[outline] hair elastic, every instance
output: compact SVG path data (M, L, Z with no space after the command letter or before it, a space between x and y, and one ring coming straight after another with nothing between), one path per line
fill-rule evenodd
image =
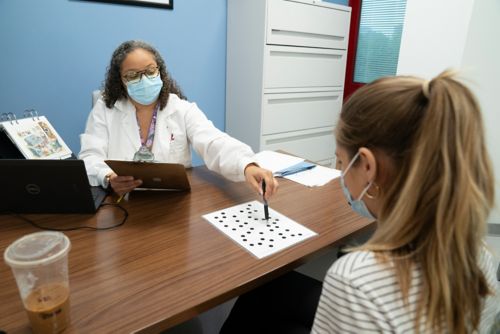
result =
M430 86L430 80L424 80L422 83L422 88L423 94L428 100L430 96L429 84Z

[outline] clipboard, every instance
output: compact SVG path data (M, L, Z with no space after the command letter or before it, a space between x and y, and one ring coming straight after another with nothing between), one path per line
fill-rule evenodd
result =
M190 186L184 165L175 163L136 162L132 161L108 160L103 161L118 175L123 176L132 176L136 179L141 179L144 183L137 189L150 189L159 190L182 191L190 190Z

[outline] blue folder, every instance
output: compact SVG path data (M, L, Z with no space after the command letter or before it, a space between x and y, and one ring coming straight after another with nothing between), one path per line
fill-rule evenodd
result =
M275 177L282 177L298 173L307 170L308 170L313 168L317 166L313 163L312 163L305 161L301 162L283 169L276 172L274 174Z

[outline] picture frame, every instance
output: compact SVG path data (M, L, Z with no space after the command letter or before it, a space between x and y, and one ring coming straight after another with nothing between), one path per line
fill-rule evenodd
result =
M117 4L121 4L137 6L145 6L150 7L163 8L173 10L173 1L175 0L91 0L89 1L104 2L113 3Z

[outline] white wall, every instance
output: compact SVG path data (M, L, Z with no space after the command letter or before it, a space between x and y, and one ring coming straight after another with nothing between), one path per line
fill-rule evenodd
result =
M493 161L496 177L500 181L500 101L498 97L500 93L498 80L500 80L500 44L498 40L500 33L500 0L408 0L405 21L403 29L400 53L397 73L415 75L426 78L431 78L447 68L459 69L462 77L466 78L469 86L477 96L482 107L486 129L488 148ZM490 223L500 223L500 185L497 181L496 186L497 201L495 210L490 218Z
M408 0L402 35L397 74L415 75L426 78L431 78L447 68L456 68L460 67L467 37L467 33L474 0Z
M480 101L486 126L486 136L490 155L493 161L497 181L496 186L496 208L490 219L490 223L500 224L500 181L500 137L500 83L500 45L499 41L500 35L500 0L475 0L463 56L462 66L464 75L473 80L470 86Z

